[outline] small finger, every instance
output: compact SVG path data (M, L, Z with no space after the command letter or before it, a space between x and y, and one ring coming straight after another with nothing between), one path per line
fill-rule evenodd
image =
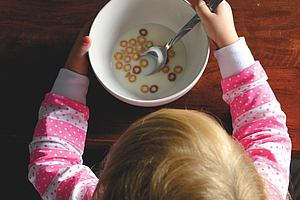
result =
M212 14L210 10L206 4L203 0L199 0L197 5L196 6L196 11L200 18L202 19L207 18Z

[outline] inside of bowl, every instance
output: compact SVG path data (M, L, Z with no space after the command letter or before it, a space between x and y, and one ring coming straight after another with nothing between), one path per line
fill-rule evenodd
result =
M96 75L102 84L114 95L130 101L144 101L167 98L183 90L191 85L202 73L207 61L208 55L208 39L200 24L197 25L185 36L182 39L187 51L187 69L184 75L177 85L165 93L160 95L146 98L135 94L125 89L116 79L111 69L112 65L112 49L119 37L126 32L135 27L143 24L152 23L160 24L169 28L177 33L187 21L195 15L195 11L186 1L182 0L111 0L99 13L93 23L90 33L93 43L89 53L91 64Z

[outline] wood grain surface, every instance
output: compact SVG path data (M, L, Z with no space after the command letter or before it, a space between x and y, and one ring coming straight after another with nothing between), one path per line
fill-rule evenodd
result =
M49 92L60 68L63 67L69 52L82 26L88 21L94 18L102 7L109 1L105 0L87 0L83 1L67 0L50 0L46 1L36 0L0 0L0 64L1 68L0 77L1 101L0 100L1 122L0 140L8 144L13 143L30 143L37 120L39 106L44 97L45 93ZM300 1L278 0L229 0L233 10L238 34L244 36L256 60L260 61L268 74L269 82L287 117L287 123L293 146L293 158L300 158L300 108L299 104L300 96L299 86L300 82L300 74L299 70L300 64L300 33L299 29L300 25ZM87 148L107 148L114 143L126 128L137 119L160 108L180 108L195 109L207 111L220 118L223 122L228 132L232 131L229 107L222 99L222 92L220 84L221 78L217 62L211 53L208 65L202 77L192 90L180 99L164 106L149 108L135 107L122 102L113 97L101 86L91 70L88 75L91 80L87 101L90 111L89 129L86 144ZM194 6L197 0L190 1ZM212 43L212 52L214 47Z

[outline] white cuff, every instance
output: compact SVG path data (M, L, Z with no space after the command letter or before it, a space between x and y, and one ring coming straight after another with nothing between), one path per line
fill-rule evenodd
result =
M74 72L70 70L63 68L61 69L60 69L59 73L52 88L51 93L54 93L75 100L84 104L86 104L86 95L88 91L89 81L88 77Z
M236 42L235 43L215 51L214 50L214 54L218 62L223 79L231 76L237 73L242 71L246 68L250 66L255 63L255 61L251 52L247 45L244 37L240 37L240 39Z

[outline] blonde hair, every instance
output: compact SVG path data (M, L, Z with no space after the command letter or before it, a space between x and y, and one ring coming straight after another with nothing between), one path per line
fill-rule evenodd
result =
M150 199L187 199L191 200L195 199L242 200L257 200L268 199L265 190L264 181L258 173L252 161L245 153L236 141L231 138L220 124L211 116L202 112L185 110L163 109L148 115L132 124L129 128L120 138L108 156L103 173L101 174L98 185L94 194L93 198L106 200L111 199L145 200Z

